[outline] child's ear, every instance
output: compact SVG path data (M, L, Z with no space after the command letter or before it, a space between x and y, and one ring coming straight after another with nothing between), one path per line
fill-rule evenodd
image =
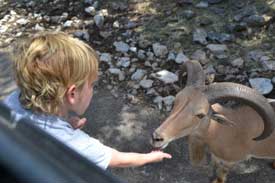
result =
M76 91L77 89L75 85L71 85L67 90L66 94L66 98L70 105L71 104L75 104L76 102Z

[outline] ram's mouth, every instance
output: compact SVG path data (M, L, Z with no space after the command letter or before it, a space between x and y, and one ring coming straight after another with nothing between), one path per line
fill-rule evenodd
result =
M166 148L168 146L169 142L167 142L167 143L159 145L158 145L154 143L151 145L153 145L153 149L157 151L158 150L162 150Z

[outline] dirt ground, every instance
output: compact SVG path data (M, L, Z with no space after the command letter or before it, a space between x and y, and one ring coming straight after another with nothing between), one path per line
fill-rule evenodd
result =
M109 91L102 86L96 90L92 103L87 112L86 115L89 120L89 123L85 129L89 134L98 138L107 145L114 147L122 151L150 152L151 148L149 141L151 133L162 121L167 115L145 104L138 104L136 105L128 104L123 100L121 95L117 98L113 97ZM148 165L142 167L136 168L110 169L109 171L124 181L131 183L150 183L154 182L173 183L209 183L213 175L213 167L206 160L202 167L192 167L188 159L188 150L187 139L183 138L172 143L164 150L167 152L172 154L173 158L159 163ZM228 178L228 183L275 183L275 177L274 170L270 167L271 160L256 160L254 159L241 163L232 170Z
M91 103L85 115L89 121L84 130L92 136L97 138L107 145L111 146L119 150L124 151L149 152L151 148L149 141L151 133L162 121L168 114L163 113L159 110L155 109L145 102L141 104L128 104L123 98L123 91L116 99L100 82L95 90L95 94ZM186 138L182 138L172 143L164 150L174 157L170 160L165 160L161 163L157 163L137 168L127 168L109 169L110 172L125 182L134 183L150 183L154 182L173 183L209 183L213 174L213 168L206 160L202 167L192 167L189 162L188 157L188 146L186 142ZM275 178L274 170L270 166L271 160L257 160L253 159L239 164L230 174L228 178L228 183L275 183ZM4 55L0 52L0 97L2 98L11 92L15 89L15 84L11 76L11 68Z

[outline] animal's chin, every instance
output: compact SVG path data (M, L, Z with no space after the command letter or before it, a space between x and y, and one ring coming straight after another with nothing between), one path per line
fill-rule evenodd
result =
M162 150L166 148L169 144L169 142L166 143L161 145L154 145L154 150Z

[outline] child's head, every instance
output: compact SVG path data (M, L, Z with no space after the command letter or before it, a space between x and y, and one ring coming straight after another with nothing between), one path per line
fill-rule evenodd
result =
M98 69L98 60L95 51L85 43L66 34L61 32L56 33L45 33L35 36L23 44L20 48L18 53L15 58L15 68L16 80L21 92L20 100L24 107L32 110L36 112L41 112L51 114L60 114L60 107L66 105L65 100L69 92L73 92L76 90L82 90L87 83L90 84L97 79ZM74 95L74 93L69 93L70 95Z

